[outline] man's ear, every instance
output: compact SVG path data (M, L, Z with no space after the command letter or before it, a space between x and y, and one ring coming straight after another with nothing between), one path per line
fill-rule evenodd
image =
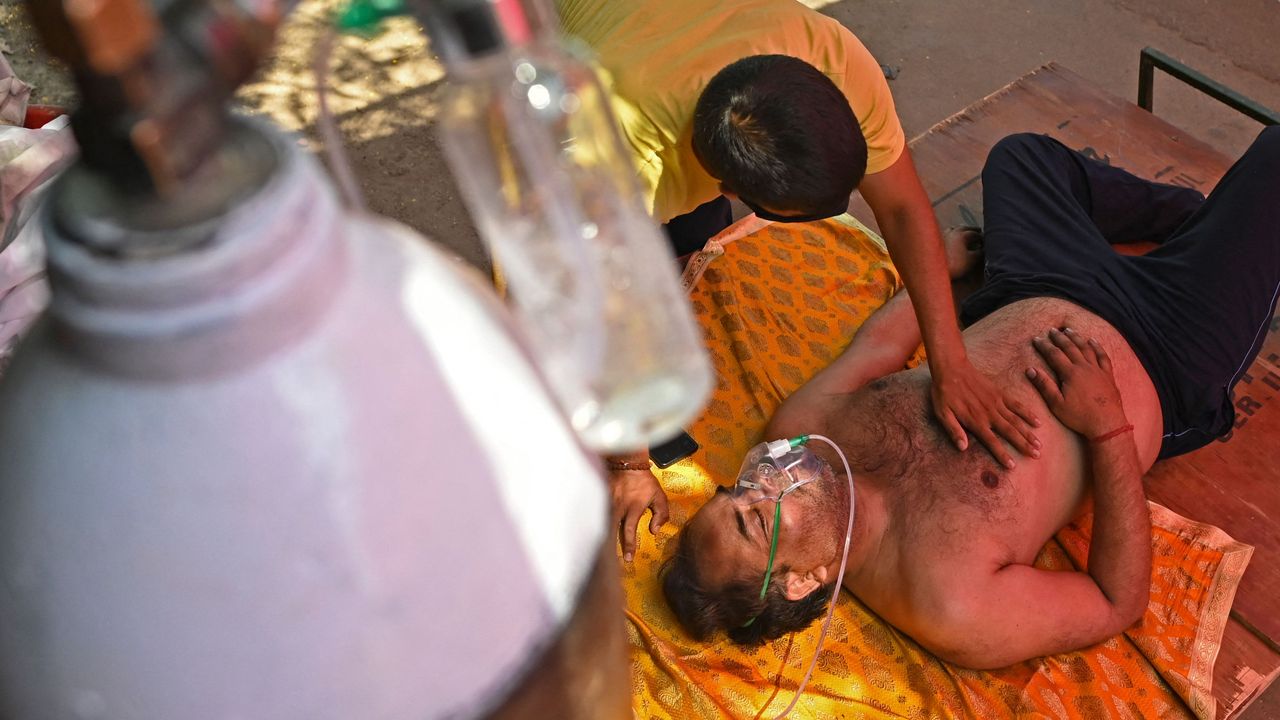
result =
M826 582L828 573L826 568L821 566L811 571L803 573L795 571L788 571L783 578L785 597L791 601L799 601L821 587Z

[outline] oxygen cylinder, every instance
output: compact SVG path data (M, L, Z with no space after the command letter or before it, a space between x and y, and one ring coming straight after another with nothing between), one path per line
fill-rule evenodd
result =
M228 162L261 167L260 178L214 216L176 227L126 204L102 178L73 167L52 190L43 214L53 301L0 382L0 716L28 720L410 719L479 717L618 718L631 716L620 596L601 471L563 418L488 290L460 265L402 226L344 213L314 162L291 140L261 124L238 121Z

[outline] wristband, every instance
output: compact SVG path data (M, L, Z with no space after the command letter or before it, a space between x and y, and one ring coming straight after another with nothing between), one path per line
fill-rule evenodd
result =
M607 460L606 463L609 470L614 472L625 471L650 471L649 463L632 462L612 460Z
M1089 438L1089 443L1100 443L1108 440L1133 430L1134 426L1131 424L1127 424L1104 434Z

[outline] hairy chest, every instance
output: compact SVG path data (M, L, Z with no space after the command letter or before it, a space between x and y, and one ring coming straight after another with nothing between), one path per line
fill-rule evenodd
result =
M928 375L921 369L881 379L850 400L847 444L854 449L855 472L874 483L883 494L888 538L913 564L922 559L976 554L1027 563L1054 532L1069 520L1080 500L1083 486L1072 460L1071 437L1057 428L1046 428L1046 452L1039 461L1023 457L1013 471L1000 466L989 452L971 439L970 450L958 451L933 417L928 392Z

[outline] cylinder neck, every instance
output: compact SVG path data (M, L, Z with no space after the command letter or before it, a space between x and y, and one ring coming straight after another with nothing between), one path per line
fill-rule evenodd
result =
M173 380L228 372L252 363L309 332L339 288L346 257L339 239L343 218L330 188L313 162L280 132L254 122L240 121L237 133L269 160L270 172L228 200L221 212L206 212L187 225L170 222L184 212L164 205L157 208L161 216L147 219L133 208L101 213L101 200L83 201L84 189L92 186L93 178L74 168L53 187L44 218L52 296L49 314L60 347L111 373L143 379Z
M180 254L210 241L233 210L264 190L280 174L288 153L275 146L270 132L256 123L238 119L231 125L220 147L212 153L195 177L164 198L151 193L139 193L83 162L70 168L51 197L51 220L60 236L95 254L124 259L156 259L173 254Z

